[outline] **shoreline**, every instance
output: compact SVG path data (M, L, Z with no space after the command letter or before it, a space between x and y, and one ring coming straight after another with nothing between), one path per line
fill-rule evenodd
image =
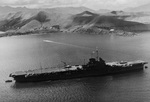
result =
M17 36L28 35L42 35L46 34L61 33L65 33L70 34L70 33L74 34L77 33L81 34L94 35L105 35L112 36L110 35L121 36L126 37L135 36L139 34L140 33L142 32L135 32L137 33L133 32L121 31L117 31L117 30L113 32L108 31L100 32L86 32L88 31L79 32L81 31L77 32L72 32L68 30L69 31L64 30L56 31L42 30L38 31L32 31L20 32L18 31L14 32L16 31L10 32L5 32L1 34L0 33L0 38L7 37ZM145 32L147 32L146 30Z
M6 37L17 36L30 35L40 35L54 33L58 33L60 31L46 31L40 30L42 31L32 31L20 32L18 31L14 32L16 31L10 32L5 32L2 34L0 34L0 38Z

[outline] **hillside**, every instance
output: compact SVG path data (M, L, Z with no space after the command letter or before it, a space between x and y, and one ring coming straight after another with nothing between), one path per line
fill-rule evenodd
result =
M83 33L98 33L102 32L105 33L110 33L108 32L112 29L115 29L116 31L129 32L138 32L145 31L149 30L150 27L148 23L146 24L145 24L142 22L136 21L137 16L138 17L140 18L142 17L149 16L149 14L147 13L132 13L121 11L113 11L106 13L96 13L96 11L83 7L64 7L60 8L42 9L32 9L30 12L30 9L25 8L21 8L22 11L17 11L15 7L11 10L14 12L7 14L0 19L0 31L7 31L11 30L23 32L30 31L41 27L41 23L36 19L47 16L46 17L49 21L43 23L43 27L46 27L46 29L50 29L53 25L59 25L61 29L61 31L65 31ZM42 12L40 16L38 15L41 11ZM5 9L8 10L10 9ZM16 10L17 12L14 11Z
M92 11L92 10L85 7L60 7L56 8L42 9L33 9L23 8L19 7L15 8L7 6L3 7L0 7L0 13L1 11L0 18L0 29L1 31L14 30L22 28L20 27L24 27L28 25L29 25L33 28L37 26L33 26L36 24L30 21L34 20L36 19L34 19L38 12L42 11L46 12L45 13L51 21L47 23L45 23L45 26L59 25L62 26L66 25L68 18L69 17L75 14L80 13L86 10ZM30 27L26 27L26 28L30 28L31 29ZM29 23L31 24L28 24Z
M90 11L85 11L85 12L75 15L71 17L72 21L71 23L66 26L66 28L71 29L71 30L75 28L76 27L78 28L74 30L81 29L81 27L85 29L85 28L87 29L88 27L88 29L92 27L92 28L95 27L102 29L108 29L106 30L114 29L127 31L134 32L140 31L149 30L147 25L141 23L130 21L126 21L125 19L129 17L125 15L125 17L116 15L112 16L111 14L111 16L107 15L99 15L94 13L88 12Z

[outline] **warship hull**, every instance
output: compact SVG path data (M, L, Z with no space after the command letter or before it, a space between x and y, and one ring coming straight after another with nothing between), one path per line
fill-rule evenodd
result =
M131 72L139 70L143 70L146 63L147 62L141 61L143 62L139 61L141 62L127 62L123 63L113 62L100 65L96 63L91 65L90 64L79 66L70 66L70 68L68 69L64 69L56 71L50 71L40 72L40 73L34 70L30 71L22 72L11 73L10 76L11 77L13 77L16 82L22 82L20 83L31 82L35 82L48 81L61 80L72 79L79 78L90 77L103 76L117 74Z

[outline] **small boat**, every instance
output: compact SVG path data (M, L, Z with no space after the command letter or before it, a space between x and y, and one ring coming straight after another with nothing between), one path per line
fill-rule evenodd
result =
M4 82L9 83L7 82L12 82L12 80L7 80Z

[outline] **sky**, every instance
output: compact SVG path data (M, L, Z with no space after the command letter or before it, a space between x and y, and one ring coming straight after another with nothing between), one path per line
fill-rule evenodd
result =
M18 7L22 7L26 6L24 7L35 8L45 8L58 7L75 6L84 6L95 10L102 9L119 10L126 8L133 7L135 7L149 3L150 3L150 1L148 0L0 0L0 6L9 6Z

